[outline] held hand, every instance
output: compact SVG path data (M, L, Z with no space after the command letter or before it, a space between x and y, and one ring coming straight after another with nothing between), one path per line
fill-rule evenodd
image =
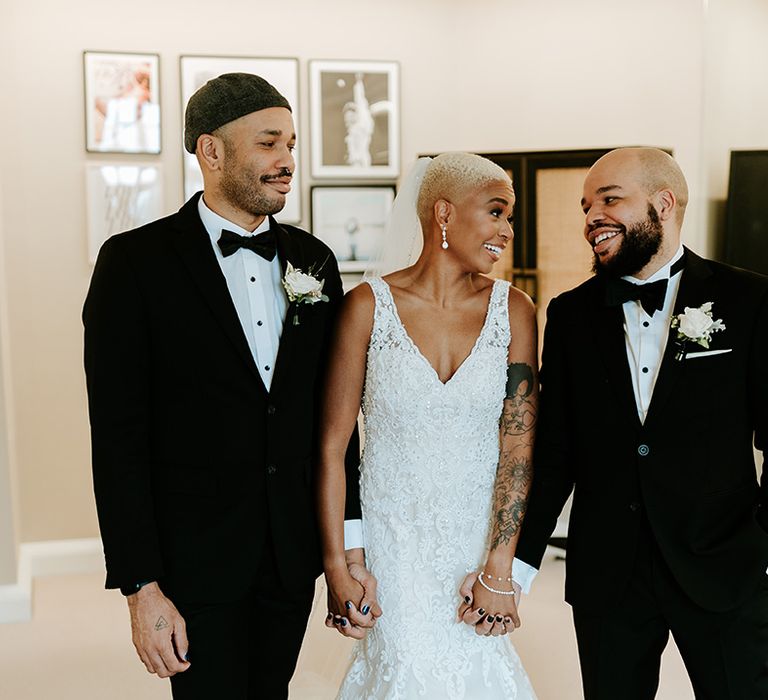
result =
M521 625L517 607L517 602L521 593L521 587L515 582L511 581L511 588L516 595L503 595L489 591L481 584L479 576L473 585L471 594L474 608L482 608L489 613L476 629L477 633L495 636L499 634L510 633ZM509 584L496 586L490 583L491 587L500 590L510 590Z
M348 570L351 576L364 587L364 595L359 605L361 612L365 615L369 614L373 621L382 615L382 611L377 600L377 580L369 570L362 564L355 562L350 562L348 565Z
M164 596L157 583L153 582L144 586L137 592L127 597L131 620L132 640L138 654L148 671L162 678L166 678L185 671L191 666L185 659L188 651L188 643L184 620L171 601Z
M351 577L348 571L341 571L332 575L326 572L328 614L325 623L327 627L335 628L344 636L361 639L365 636L365 631L355 620L364 619L357 606L365 594L365 590L362 585Z
M512 587L515 592L516 596L508 596L492 593L480 584L477 572L472 572L466 576L459 589L462 600L457 612L457 620L474 627L477 634L485 636L497 636L501 634L510 633L520 625L516 602L521 592L521 588L516 582L512 581Z

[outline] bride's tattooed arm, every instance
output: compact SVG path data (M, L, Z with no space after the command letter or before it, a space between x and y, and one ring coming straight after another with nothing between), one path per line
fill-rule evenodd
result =
M532 301L516 289L510 289L509 306L510 325L512 332L507 355L507 372L506 391L500 416L499 435L499 459L492 495L492 509L489 527L489 550L485 562L478 562L478 569L467 576L461 588L462 598L458 611L458 619L475 626L479 615L492 613L494 617L490 634L511 632L520 625L517 606L520 587L511 577L514 556L527 505L527 501L532 479L532 457L538 406L537 346L536 311ZM478 633L488 633L487 617L485 625Z
M531 454L537 415L535 376L535 370L527 363L514 362L509 364L507 374L506 396L500 423L501 431L501 448L494 495L493 516L493 527L491 539L491 549L511 543L519 532L526 509L527 497L532 478Z

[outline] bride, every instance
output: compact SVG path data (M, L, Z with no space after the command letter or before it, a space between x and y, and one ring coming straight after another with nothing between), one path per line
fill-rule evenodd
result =
M419 163L408 187L401 189L395 209L407 208L419 216L411 228L423 233L423 249L413 265L381 277L372 277L345 296L331 356L322 425L319 482L319 511L328 594L329 621L345 635L359 637L339 698L532 699L535 694L507 635L518 626L517 599L521 589L512 579L512 564L532 474L531 459L537 395L536 313L530 298L506 282L486 277L512 238L513 188L504 170L477 155L450 153ZM344 550L345 450L362 402L366 441L359 469L365 550ZM365 636L364 620L380 610L359 609L366 592L353 575L355 554L376 578L382 614Z

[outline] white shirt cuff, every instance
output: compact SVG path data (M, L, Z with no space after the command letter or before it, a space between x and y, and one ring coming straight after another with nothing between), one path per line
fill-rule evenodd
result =
M346 520L344 523L344 544L345 550L348 550L358 548L364 548L364 540L362 523L362 519L356 519L354 520Z
M521 586L523 594L529 594L534 579L539 570L516 558L513 560L512 575L513 579Z

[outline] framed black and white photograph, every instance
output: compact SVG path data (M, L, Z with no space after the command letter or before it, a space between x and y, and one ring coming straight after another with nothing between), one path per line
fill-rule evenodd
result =
M87 152L158 154L161 150L160 92L159 77L159 55L153 54L85 51L83 55L84 69L86 146Z
M86 164L87 225L89 262L94 263L101 245L113 234L133 229L164 215L161 169L157 165L133 163L100 163Z
M377 185L373 186L316 186L311 188L312 233L326 243L334 251L342 273L363 272L379 250L395 195L395 186Z
M400 140L400 113L399 64L395 62L369 61L315 61L309 62L312 175L316 178L344 178L357 177L396 178L399 174Z
M180 58L182 124L187 103L192 94L209 80L225 73L240 72L256 74L269 82L287 99L291 106L294 124L298 130L300 123L299 84L298 71L298 58L227 57L223 56L199 56L187 55ZM301 200L299 147L294 150L296 166L290 193L287 195L284 209L275 216L276 220L288 223L299 223L301 219ZM184 197L185 201L203 188L202 176L195 156L183 150L183 175Z

